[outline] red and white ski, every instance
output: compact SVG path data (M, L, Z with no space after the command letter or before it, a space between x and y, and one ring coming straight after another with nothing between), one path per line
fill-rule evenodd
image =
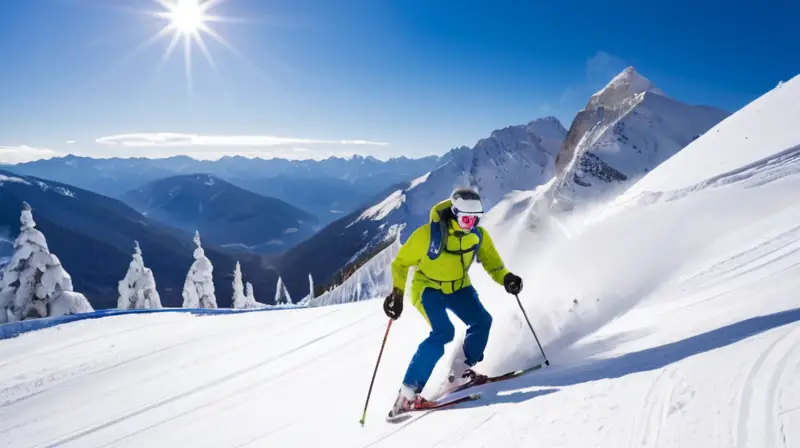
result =
M529 368L515 371L492 377L481 377L450 390L445 391L441 396L434 400L427 401L419 407L401 413L391 417L387 416L386 421L392 423L397 423L406 421L411 418L415 412L435 410L449 407L457 404L480 399L480 393L475 393L461 397L452 399L448 399L447 397L458 392L461 392L472 387L512 379L537 370L545 366L545 364L539 364Z
M441 395L440 399L447 396L464 390L476 386L512 379L542 368L546 364L539 364L529 368L510 372L501 375L490 377L483 376L452 389L446 391Z
M387 416L387 421L393 423L403 421L411 417L412 412L436 410L449 407L457 404L477 400L481 397L479 393L475 393L460 398L447 400L445 399L426 401L418 407L402 412L394 416Z

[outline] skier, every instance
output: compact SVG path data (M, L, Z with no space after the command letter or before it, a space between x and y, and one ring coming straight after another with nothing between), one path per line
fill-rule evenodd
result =
M482 360L493 319L480 302L478 294L471 284L467 271L476 259L495 281L503 285L509 294L519 294L522 289L522 279L506 268L486 230L477 224L484 211L479 194L474 189L460 188L451 193L450 198L435 205L431 210L429 223L416 229L402 247L392 264L393 290L385 299L383 306L385 314L392 319L399 318L403 310L404 289L410 266L416 267L411 286L411 302L431 326L430 334L419 346L408 367L396 401L389 414L390 418L423 404L426 400L420 395L439 359L443 356L445 345L453 340L455 330L445 310L450 310L468 326L462 352L458 353L449 377L450 382L462 384L480 377L472 368Z

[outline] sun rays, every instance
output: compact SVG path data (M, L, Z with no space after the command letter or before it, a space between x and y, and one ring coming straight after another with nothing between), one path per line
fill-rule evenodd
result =
M214 59L212 52L218 52L221 47L266 83L272 83L275 79L261 67L261 63L268 63L276 69L286 72L290 69L279 61L272 59L265 51L259 54L259 64L257 64L222 36L217 25L234 24L280 26L287 25L268 15L258 14L249 14L245 17L236 17L224 14L219 6L234 2L234 0L147 0L152 6L146 10L128 6L107 5L111 8L127 13L133 13L155 22L157 26L156 30L129 52L122 55L119 60L110 62L103 70L97 73L94 83L100 78L111 76L125 66L131 64L155 46L161 46L160 56L156 56L152 74L147 85L151 86L171 58L177 56L183 59L185 85L187 96L194 96L195 90L193 73L199 68L196 59L197 49L203 55L217 84L216 89L227 97L228 90L220 70L224 66Z
M173 29L185 37L190 37L202 30L204 31L209 29L206 22L214 18L206 14L206 12L210 6L210 2L204 4L197 0L177 0L177 2L172 4L165 2L160 3L168 10L157 15L170 21L169 28Z
M218 43L234 53L238 57L243 57L238 51L211 27L211 23L237 21L237 19L225 18L212 14L211 9L227 0L152 0L163 9L155 12L146 12L151 16L166 22L164 26L160 31L144 42L133 53L137 54L164 38L169 37L169 41L156 68L157 71L173 54L178 47L182 47L183 53L185 78L188 95L192 93L193 85L192 65L193 61L193 48L198 48L208 62L217 77L221 78L215 61L203 37L208 36Z

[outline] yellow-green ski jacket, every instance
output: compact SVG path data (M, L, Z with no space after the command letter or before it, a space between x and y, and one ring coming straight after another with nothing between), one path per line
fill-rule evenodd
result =
M471 284L468 271L475 257L475 248L478 248L477 260L498 284L503 284L503 278L508 272L487 231L483 227L477 226L480 237L474 232L464 232L454 220L447 229L446 244L442 244L442 250L431 260L431 226L440 223L440 212L452 206L449 199L436 204L430 211L430 223L416 229L401 248L392 265L393 286L402 291L405 289L409 268L414 265L416 269L412 281L411 302L424 316L425 312L421 305L422 292L427 288L439 289L446 294L450 294ZM460 254L451 252L464 252Z

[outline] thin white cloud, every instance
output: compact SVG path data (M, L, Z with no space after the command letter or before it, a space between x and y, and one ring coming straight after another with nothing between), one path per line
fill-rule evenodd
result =
M388 144L389 143L375 142L364 140L343 140L339 142L342 145L362 145L383 146L387 146Z
M586 83L592 85L601 87L606 85L610 80L625 69L628 65L622 58L603 51L598 51L591 57L587 59L586 66Z
M562 118L569 117L570 121L562 124L568 127L574 114L585 106L591 96L603 87L628 66L621 57L602 51L598 51L586 60L584 78L579 82L567 85L556 100L552 103L546 103L540 106L540 110L552 113L564 114Z
M168 148L137 148L136 152L130 152L109 154L106 150L104 154L91 154L92 157L102 158L117 157L131 157L162 158L180 155L186 155L198 160L217 160L223 157L239 156L252 159L257 158L263 159L278 158L290 160L321 160L330 157L336 157L349 158L357 155L364 156L371 155L380 159L386 159L394 154L368 154L362 151L335 151L313 150L306 148L274 148L268 151L228 151L209 148L200 149L196 148L188 150L175 150Z
M224 147L261 147L265 148L282 147L287 147L295 145L353 145L376 146L385 146L389 143L361 140L328 140L272 136L239 136L207 135L172 133L133 133L108 136L97 138L96 142L102 144L129 147L188 147L201 146Z
M37 160L50 158L54 157L63 156L64 154L48 148L38 148L25 145L13 146L4 146L0 145L0 164L12 164L23 163Z
M76 141L74 140L68 140L64 143L71 145L76 143Z

